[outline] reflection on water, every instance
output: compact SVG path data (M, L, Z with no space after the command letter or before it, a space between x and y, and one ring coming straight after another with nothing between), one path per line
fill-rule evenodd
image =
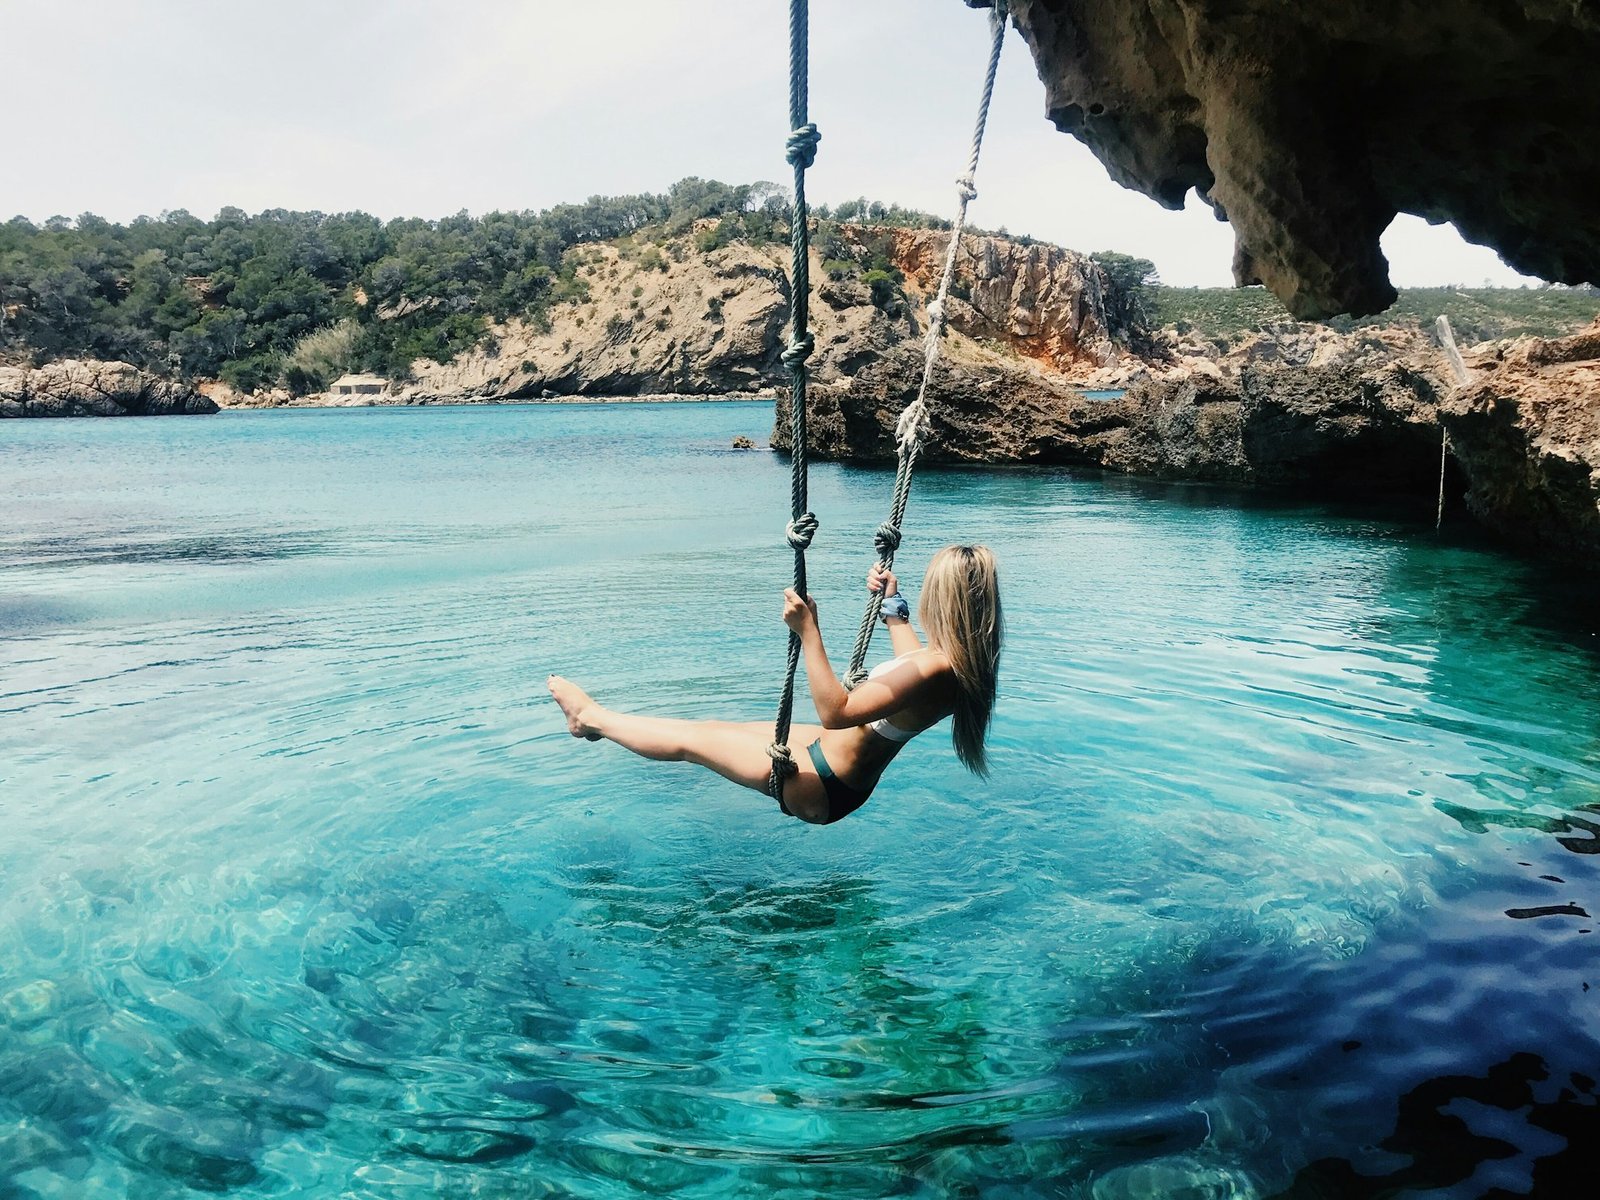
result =
M1383 1152L1410 1160L1390 1171L1366 1175L1347 1159L1322 1159L1301 1170L1283 1200L1324 1196L1367 1200L1444 1189L1471 1189L1467 1194L1498 1200L1515 1196L1577 1196L1591 1189L1600 1169L1600 1104L1594 1076L1576 1071L1555 1078L1539 1055L1523 1052L1496 1064L1480 1076L1443 1076L1425 1081L1401 1097L1395 1130L1378 1145Z
M1592 974L1600 784L1594 612L1536 569L1394 514L1075 473L930 471L919 481L902 561L914 565L945 540L980 537L1000 552L1011 620L989 782L962 775L946 741L919 741L860 815L818 831L702 773L571 741L541 691L552 669L648 713L753 718L770 713L781 660L784 463L727 448L770 421L762 405L229 413L205 421L33 423L0 449L8 518L0 549L0 1195L458 1195L1210 1196L1555 1195L1591 1150L1597 1045ZM816 468L813 576L826 632L848 638L887 479L875 470Z
M28 564L60 568L70 568L112 564L213 563L241 563L323 553L327 546L321 539L298 532L258 530L233 534L196 537L179 536L132 538L99 535L61 536L22 542L13 546L0 546L0 550L16 565Z

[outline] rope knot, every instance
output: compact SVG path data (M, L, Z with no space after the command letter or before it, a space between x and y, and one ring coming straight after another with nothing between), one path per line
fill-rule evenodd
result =
M895 431L897 445L903 450L920 441L929 429L926 401L920 396L899 415Z
M849 671L843 679L842 684L847 691L852 691L868 678L868 671L863 667Z
M808 549L819 526L818 519L811 512L806 512L788 522L786 529L786 540L793 549L800 551Z
M957 179L958 194L963 202L969 202L977 197L978 193L975 187L974 179L970 174Z
M792 371L801 369L814 350L815 342L811 331L807 330L803 335L791 341L789 345L781 354L781 361L786 368Z
M798 766L794 763L789 746L774 742L767 747L767 752L772 762L774 775L781 779L790 778L798 772Z
M786 160L792 165L805 169L813 166L820 135L815 123L809 123L792 131L786 139Z
M878 554L880 562L888 562L899 547L902 539L902 533L899 527L889 522L885 522L879 526L874 535L874 544Z

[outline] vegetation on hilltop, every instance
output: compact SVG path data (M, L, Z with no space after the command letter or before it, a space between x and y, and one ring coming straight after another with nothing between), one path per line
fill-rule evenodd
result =
M1468 343L1527 334L1550 337L1569 334L1592 322L1600 311L1600 288L1552 286L1520 288L1472 288L1438 287L1401 289L1397 302L1383 313L1359 319L1338 316L1326 323L1341 331L1410 322L1429 327L1440 314L1448 315L1458 339ZM1152 288L1149 298L1154 325L1175 327L1178 332L1231 341L1245 333L1272 329L1295 320L1276 298L1264 288L1180 288L1163 286Z

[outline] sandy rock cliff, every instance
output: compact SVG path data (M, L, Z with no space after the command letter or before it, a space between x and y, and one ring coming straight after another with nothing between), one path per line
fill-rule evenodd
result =
M755 392L781 388L787 379L780 362L789 308L787 246L740 242L703 254L680 245L655 258L627 254L611 243L583 247L579 273L591 293L586 303L557 306L545 328L517 321L498 328L488 345L443 365L422 361L414 364L416 380L391 397L401 403L457 402L472 399L512 400L558 396ZM1035 380L1049 373L1087 374L1119 358L1105 330L1101 272L1088 258L1057 247L969 234L962 242L949 320L956 338L993 369ZM818 253L813 255L811 315L816 348L811 363L815 378L828 385L844 383L885 358L900 362L905 346L921 346L928 302L936 289L949 237L948 232L844 225L838 235L853 251L864 254L868 243L883 245L904 277L904 302L880 307L859 277L831 278Z
M1296 3L1285 0L1011 0L1010 10L1036 61L1051 121L1089 146L1118 182L1178 209L1191 189L1234 227L1237 243L1234 272L1239 283L1263 282L1299 317L1381 312L1395 298L1378 238L1397 212L1454 223L1467 239L1492 246L1520 271L1567 284L1600 281L1600 136L1600 98L1593 67L1600 59L1600 6L1585 0L1348 0Z
M443 365L421 360L414 364L416 382L397 393L403 402L442 402L479 398L510 400L556 395L623 395L643 393L721 393L754 390L774 380L780 328L787 312L787 286L780 256L766 248L737 243L709 254L662 260L666 269L644 266L607 243L586 248L581 275L590 288L590 302L557 306L546 329L517 320L498 328L487 345Z
M1045 368L1076 377L1123 357L1105 329L1104 277L1088 257L1054 245L1018 242L1003 237L966 235L962 240L948 313L949 327L966 338L989 342ZM906 290L921 321L941 279L950 234L940 231L846 226L842 236L862 247L875 238L888 238L894 265L906 275Z

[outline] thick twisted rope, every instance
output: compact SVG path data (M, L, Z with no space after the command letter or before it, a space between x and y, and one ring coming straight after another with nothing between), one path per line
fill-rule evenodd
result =
M1005 35L1007 18L1007 0L995 0L990 12L991 49L966 170L957 181L959 200L939 288L929 307L923 372L915 400L903 410L896 424L897 470L889 516L873 535L879 566L891 569L899 542L915 464L929 430L927 397L947 320L947 302L955 271L969 204L976 196L975 179ZM865 661L877 622L881 600L876 593L869 594L843 684L851 690L866 678Z
M814 161L820 134L808 118L808 0L790 0L790 133L786 141L786 158L793 168L793 200L790 225L792 257L791 288L792 329L790 342L780 358L791 375L791 518L786 528L786 541L794 553L793 588L803 600L807 594L806 553L819 524L808 508L808 476L806 418L807 362L815 343L808 327L809 275L809 234L804 172ZM786 672L779 702L773 741L767 749L772 765L768 788L782 806L782 783L797 770L787 743L791 727L796 675L801 652L799 635L789 632Z

